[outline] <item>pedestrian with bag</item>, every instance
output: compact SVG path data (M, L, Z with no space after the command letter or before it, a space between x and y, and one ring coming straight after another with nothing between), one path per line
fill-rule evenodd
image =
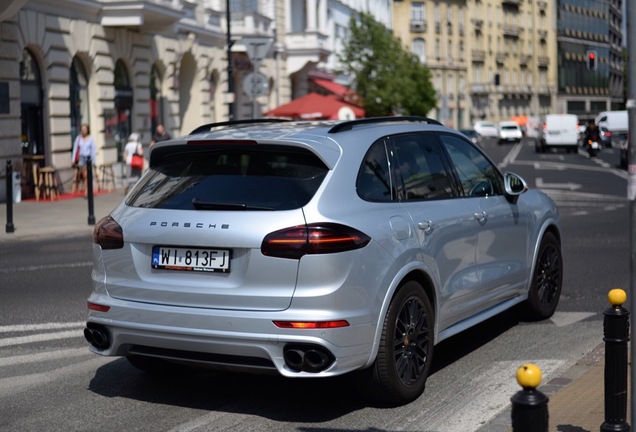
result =
M143 148L140 139L139 134L132 132L130 135L127 143L124 148L124 158L127 168L127 174L128 180L126 188L126 193L131 183L135 182L140 178L143 171L144 165Z

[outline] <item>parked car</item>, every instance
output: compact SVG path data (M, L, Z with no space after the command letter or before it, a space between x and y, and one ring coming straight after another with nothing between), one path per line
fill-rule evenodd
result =
M461 129L460 132L462 133L468 138L476 145L480 145L480 136L475 129Z
M605 126L600 126L599 129L601 141L601 144L606 148L611 148L612 146L612 132L608 130Z
M93 291L89 298L85 336L93 352L107 356L125 356L133 366L162 378L173 363L205 364L226 371L276 372L289 378L328 377L352 372L367 396L395 405L414 400L423 392L436 344L517 304L530 320L551 317L559 301L563 274L559 217L555 203L541 191L530 189L519 175L502 172L479 148L459 132L427 118L391 117L347 121L287 122L271 119L203 125L188 136L152 145L148 170L115 210L96 224L93 236Z
M550 114L545 116L544 125L542 132L539 139L535 141L535 149L537 153L541 152L543 153L550 149L564 149L568 152L576 153L578 150L578 145L580 140L578 116L573 114Z
M497 126L494 122L484 121L479 121L474 124L474 130L482 137L490 137L494 138L498 137L498 130Z
M516 122L510 121L503 121L499 123L498 130L498 144L507 143L519 143L523 136L522 130Z
M628 129L628 113L626 109L621 111L606 111L599 113L595 119L595 122L601 132L601 140L603 145L608 148L612 147L613 136L617 134L626 134Z

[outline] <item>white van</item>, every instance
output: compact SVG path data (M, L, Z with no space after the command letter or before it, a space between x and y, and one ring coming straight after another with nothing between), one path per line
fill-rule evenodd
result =
M578 116L573 114L550 114L545 116L543 127L539 138L535 142L535 148L536 152L544 152L548 149L553 148L559 149L560 148L564 149L568 152L577 152L579 140L579 133Z
M622 111L608 111L602 112L595 118L595 122L599 128L603 127L612 132L617 131L628 131L628 112L625 110Z
M628 129L628 112L624 110L622 111L610 111L602 112L594 119L600 131L602 144L606 147L612 147L613 135L618 137L627 133ZM620 143L618 139L616 143Z

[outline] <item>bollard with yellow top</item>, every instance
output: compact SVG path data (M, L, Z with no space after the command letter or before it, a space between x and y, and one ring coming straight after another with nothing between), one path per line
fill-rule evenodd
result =
M611 305L604 313L605 368L604 373L605 405L605 420L600 428L601 432L613 432L631 431L630 427L626 420L627 408L628 345L629 337L629 311L622 307L627 298L625 291L621 289L612 289L608 294L608 300Z
M513 432L547 432L549 424L548 404L549 398L537 389L541 381L541 371L538 366L528 363L521 366L517 371L516 375L517 381L522 388L511 399L512 407L512 411L511 415Z

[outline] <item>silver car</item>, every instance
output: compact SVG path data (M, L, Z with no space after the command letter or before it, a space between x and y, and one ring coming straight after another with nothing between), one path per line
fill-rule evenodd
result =
M435 344L518 304L530 319L543 319L553 315L560 296L563 272L558 211L553 202L539 190L529 190L523 179L512 173L502 174L486 155L462 134L426 117L391 117L344 121L309 122L257 121L205 125L188 136L153 145L149 160L150 168L117 208L94 229L93 291L88 300L88 315L85 336L95 354L126 357L136 368L157 373L177 363L206 364L226 370L273 372L292 378L328 377L355 372L366 394L394 405L415 399L423 392Z

